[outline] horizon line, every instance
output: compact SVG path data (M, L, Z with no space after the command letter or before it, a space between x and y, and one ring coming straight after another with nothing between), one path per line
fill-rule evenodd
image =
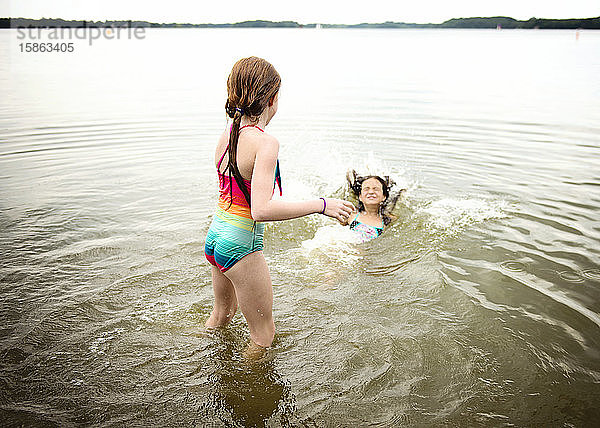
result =
M37 18L11 17L0 18L0 20L15 20L19 19L24 20L58 20L68 22L77 22L81 21L88 22L110 22L121 21L144 22L149 24L166 25L213 25L217 26L226 25L233 25L256 22L262 22L275 24L284 23L296 24L300 26L318 25L337 26L381 25L386 24L428 25L440 25L453 20L480 19L486 19L501 18L513 20L519 22L526 22L534 19L539 20L557 21L578 20L600 19L600 16L596 16L584 18L542 18L533 16L527 19L521 20L508 16L498 15L493 16L474 16L454 18L450 18L444 21L438 23L428 22L423 22L419 23L415 22L393 21L373 22L362 22L353 24L316 22L302 23L291 20L283 20L275 21L263 19L243 20L245 21L216 23L208 22L199 23L183 22L155 22L139 19L109 19L105 18L104 20L82 19L46 18L47 17Z

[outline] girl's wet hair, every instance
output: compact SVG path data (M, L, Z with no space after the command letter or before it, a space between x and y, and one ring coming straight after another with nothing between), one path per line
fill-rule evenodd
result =
M239 171L236 158L241 118L245 115L254 123L258 122L259 117L278 92L281 84L280 76L274 67L264 59L253 56L239 60L235 63L227 80L227 88L228 96L225 106L227 116L233 119L228 149L228 162L223 174L227 171L230 179L233 175L249 206L251 204L250 195L244 183L244 179ZM233 202L233 193L232 186L230 186L230 197Z
M377 179L382 185L383 194L385 198L379 209L379 214L382 218L386 226L392 221L390 214L393 210L400 196L405 189L401 189L390 197L390 190L396 183L388 176L367 175L363 176L358 175L355 170L350 170L347 174L346 178L350 189L356 197L358 201L358 209L360 213L365 210L364 204L359 199L362 189L363 182L371 178Z

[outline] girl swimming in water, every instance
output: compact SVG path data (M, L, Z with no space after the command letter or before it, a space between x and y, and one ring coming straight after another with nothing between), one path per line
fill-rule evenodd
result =
M248 323L251 341L249 349L260 350L271 345L275 330L272 314L273 295L270 274L262 251L264 222L291 219L316 213L322 214L346 222L354 208L350 202L329 198L321 198L307 201L291 202L272 199L276 185L281 189L278 158L279 142L275 137L265 132L265 128L277 112L280 75L270 63L261 58L251 57L236 61L227 80L228 97L225 106L228 117L234 119L231 127L223 132L217 144L215 155L215 164L219 180L220 199L207 235L205 245L205 254L212 267L212 280L215 299L212 312L205 327L223 326L229 323L239 306Z
M383 178L375 175L362 176L358 176L356 171L352 170L347 173L347 179L350 190L355 195L358 200L358 211L356 215L339 222L343 225L349 225L351 230L355 231L358 235L362 243L378 237L383 233L384 227L397 218L391 213L400 197L405 189L400 190L396 195L390 197L390 188L394 186L395 182L387 176Z

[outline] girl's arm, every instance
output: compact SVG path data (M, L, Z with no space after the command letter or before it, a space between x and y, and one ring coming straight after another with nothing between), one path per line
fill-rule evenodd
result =
M256 155L252 176L251 191L251 212L254 220L264 222L291 219L322 212L324 204L322 199L293 202L277 200L272 200L275 171L278 154L279 144L275 138L269 135L264 135L260 142ZM349 216L353 210L353 206L348 202L337 199L326 198L326 208L324 214L340 221Z

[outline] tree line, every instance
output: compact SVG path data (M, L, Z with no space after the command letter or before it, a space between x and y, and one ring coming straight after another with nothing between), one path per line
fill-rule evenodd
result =
M388 21L380 23L343 24L300 24L294 21L280 21L276 22L264 20L245 21L236 23L214 24L168 23L156 23L144 21L122 20L93 21L81 20L10 18L0 18L0 28L54 28L69 27L74 28L105 27L109 26L118 27L183 28L314 28L318 26L321 28L467 28L478 29L491 28L514 29L600 29L600 17L577 19L546 19L533 17L525 21L521 21L508 17L490 17L454 18L439 24L420 24Z

